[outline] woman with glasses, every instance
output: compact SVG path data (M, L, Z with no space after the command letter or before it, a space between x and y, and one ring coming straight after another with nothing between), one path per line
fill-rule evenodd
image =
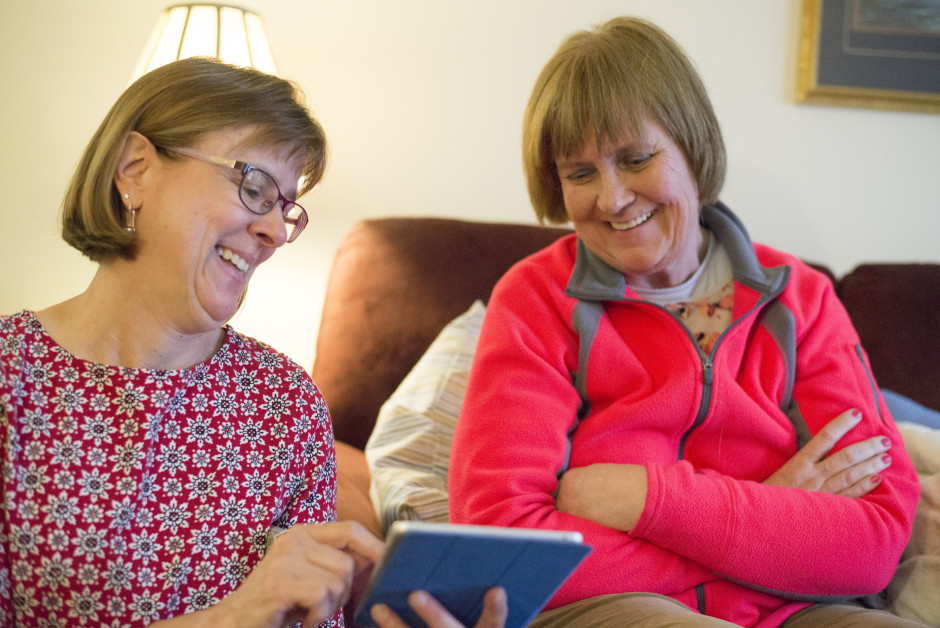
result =
M161 619L180 625L280 626L294 622L339 626L353 578L379 558L384 544L355 523L335 523L335 461L330 417L322 396L305 371L287 357L229 327L254 271L282 245L297 240L308 221L296 199L314 187L324 173L327 140L294 84L273 76L204 59L188 59L159 68L133 83L117 101L87 147L64 199L62 218L63 239L99 265L89 287L73 298L43 310L0 317L0 449L4 506L0 532L0 625L145 625ZM450 626L454 620L433 600L419 597L418 611L433 626ZM498 591L488 596L482 626L502 626L506 601ZM400 626L397 616L378 612L381 626Z

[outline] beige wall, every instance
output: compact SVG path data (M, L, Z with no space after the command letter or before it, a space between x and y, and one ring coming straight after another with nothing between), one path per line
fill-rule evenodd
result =
M239 329L271 343L307 367L312 364L316 331L329 264L341 234L358 218L387 215L438 215L483 220L533 222L519 166L519 118L538 70L567 33L624 12L649 17L674 35L695 60L711 92L729 145L730 171L723 198L743 217L754 238L826 264L842 274L861 261L940 261L940 179L936 153L940 147L940 116L804 106L793 103L799 0L477 0L471 3L446 0L239 0L264 16L281 74L301 83L332 141L332 163L322 186L303 199L313 222L300 240L281 251L256 274L246 307L234 321ZM83 146L127 81L158 14L170 0L0 0L0 81L3 96L0 120L0 234L4 259L0 265L0 313L46 306L82 291L95 268L57 238L55 219L63 190Z

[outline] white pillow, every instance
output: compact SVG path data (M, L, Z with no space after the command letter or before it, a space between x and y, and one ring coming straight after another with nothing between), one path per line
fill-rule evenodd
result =
M940 521L940 430L898 420L897 425L916 469L921 483L921 493L916 510L911 538L901 558L900 564L886 591L889 610L902 617L924 623L931 626L940 626Z
M485 305L477 300L467 311L446 326L379 411L375 427L364 450L371 474L370 496L383 532L397 519L448 522L447 475L451 445L485 311Z

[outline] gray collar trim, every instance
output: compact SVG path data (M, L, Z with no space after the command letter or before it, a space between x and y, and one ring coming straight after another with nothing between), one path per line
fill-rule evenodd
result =
M769 268L762 267L756 257L749 234L737 216L722 202L703 207L701 218L702 222L725 248L731 260L735 280L762 294L760 304L778 295L786 284L789 274L789 266ZM577 243L576 262L565 291L567 296L581 300L594 301L623 301L631 298L626 295L628 288L623 275L596 255L578 238Z

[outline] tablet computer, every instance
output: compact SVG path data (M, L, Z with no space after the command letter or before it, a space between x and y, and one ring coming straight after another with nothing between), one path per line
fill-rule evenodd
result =
M384 556L375 567L355 615L355 624L361 626L375 626L368 611L373 604L386 603L410 626L421 627L427 626L408 605L407 596L414 590L427 590L467 627L474 626L482 613L484 593L492 587L501 586L506 590L509 610L505 628L521 628L530 622L591 550L590 546L584 545L580 533L574 532L403 521L397 521L389 528Z

